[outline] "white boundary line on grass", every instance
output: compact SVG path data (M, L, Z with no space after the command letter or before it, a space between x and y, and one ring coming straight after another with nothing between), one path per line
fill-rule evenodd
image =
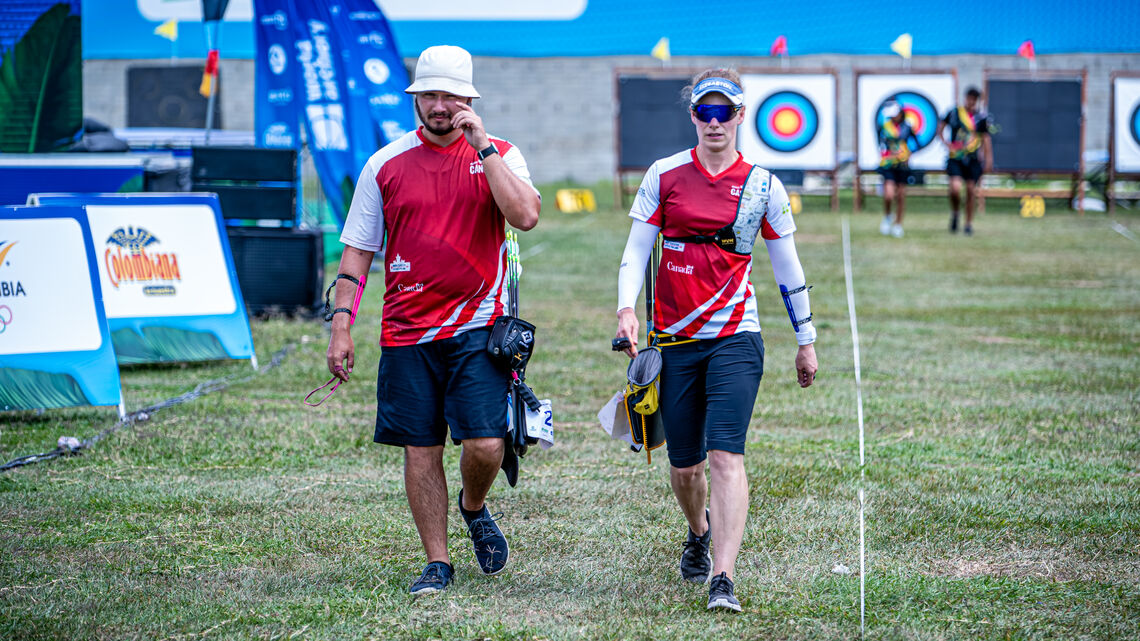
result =
M537 255L545 251L549 247L549 243L544 241L537 244L529 248L520 254L519 259L521 261Z
M842 221L842 234L845 278L853 347L853 358L855 375L859 437L859 454L860 482L858 491L859 507L860 624L860 637L865 638L865 522L864 517L865 499L864 495L865 473L865 448L863 406L861 388L861 372L858 334L853 285L853 275L851 263L849 219L845 216Z
M1135 242L1140 243L1140 238L1128 228L1116 221L1111 221L1110 224L1112 229L1121 235Z

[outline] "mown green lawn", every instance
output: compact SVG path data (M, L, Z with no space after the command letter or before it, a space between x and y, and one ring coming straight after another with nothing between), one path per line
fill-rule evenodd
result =
M809 198L796 237L812 291L821 370L816 385L804 391L794 383L794 340L762 249L754 269L768 358L746 453L752 504L736 577L743 615L708 615L705 588L681 582L676 567L685 525L668 489L667 460L661 451L651 466L601 433L594 414L624 379L624 360L607 348L615 323L616 270L629 222L611 207L590 216L547 211L538 229L524 235L523 315L540 327L540 343L528 375L538 393L555 401L557 447L527 456L518 488L499 480L489 500L512 544L511 566L498 578L479 575L454 506L449 535L458 580L447 593L414 601L405 592L424 560L404 499L401 451L371 444L381 289L370 288L354 333L359 351L354 379L319 409L304 407L300 398L325 379L326 328L318 320L256 319L253 336L262 364L285 346L295 346L278 368L120 430L85 454L0 474L0 638L135 639L580 639L853 639L859 636L859 576L832 573L837 562L858 570L858 445L853 364L841 249L841 217ZM1078 217L1052 203L1044 219L1021 219L1013 202L992 201L971 239L946 233L944 200L912 200L905 239L882 238L873 212L851 217L867 440L867 639L1136 639L1140 630L1140 245L1112 230L1103 213ZM0 414L0 461L51 448L60 435L90 436L116 421L108 408ZM122 381L129 411L179 394L204 381L249 373L246 363L125 368ZM458 448L449 448L446 463L453 502L458 492ZM1118 220L1140 234L1134 213Z

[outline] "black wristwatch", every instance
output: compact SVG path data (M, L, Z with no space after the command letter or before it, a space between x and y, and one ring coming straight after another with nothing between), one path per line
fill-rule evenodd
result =
M477 153L478 157L481 161L494 154L499 153L496 147L492 141L487 147Z

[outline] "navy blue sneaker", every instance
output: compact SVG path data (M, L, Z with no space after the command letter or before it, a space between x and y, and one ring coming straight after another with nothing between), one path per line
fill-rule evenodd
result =
M428 564L424 569L420 577L410 586L410 593L414 596L418 596L438 592L445 590L452 580L453 570L449 564L437 561Z
M711 578L710 585L709 598L707 608L709 610L725 610L735 612L741 612L742 610L740 603L734 594L734 584L732 580L728 578L725 571Z
M487 575L495 575L501 572L506 566L509 556L509 547L505 537L495 522L503 514L499 513L492 516L485 505L477 512L473 514L462 507L462 490L459 499L460 511L468 528L468 533L473 543L476 559L482 572Z
M711 534L711 524L705 534L697 537L689 527L680 562L680 571L684 580L703 584L709 580L712 568L712 560L710 552ZM709 514L706 508L706 522L709 522Z

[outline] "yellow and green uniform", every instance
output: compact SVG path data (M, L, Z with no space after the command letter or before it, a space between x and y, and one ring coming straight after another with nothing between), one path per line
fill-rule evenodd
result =
M946 113L943 121L950 130L950 142L949 159L965 161L976 159L978 151L981 147L984 136L988 131L988 114L980 110L973 112L968 111L964 106L958 106Z
M880 168L906 168L908 159L912 150L917 149L919 145L910 124L904 120L901 124L897 124L892 120L886 120L880 127L878 131L878 140L881 158L880 163Z

